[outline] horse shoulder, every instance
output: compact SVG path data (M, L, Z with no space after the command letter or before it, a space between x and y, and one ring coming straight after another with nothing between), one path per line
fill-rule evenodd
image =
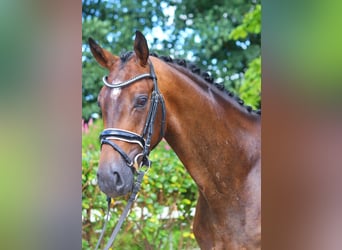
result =
M246 182L245 191L247 197L245 213L246 219L245 231L248 238L252 245L254 245L255 249L259 249L261 240L261 163L260 159L259 159L248 174Z

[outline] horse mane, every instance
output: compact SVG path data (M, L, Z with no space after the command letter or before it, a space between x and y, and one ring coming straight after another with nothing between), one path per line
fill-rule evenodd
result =
M214 78L207 71L203 71L198 67L194 64L187 61L183 59L173 59L169 56L159 56L158 54L154 53L150 53L150 55L158 58L168 63L173 63L183 67L187 69L191 72L205 80L208 83L215 86L217 89L224 92L242 106L246 108L248 112L252 112L261 115L261 111L260 109L256 110L253 110L251 106L245 105L244 101L238 96L232 92L225 88L224 84L215 82Z
M245 108L248 112L258 114L256 115L261 115L261 111L260 109L254 110L251 106L247 105L245 105L244 101L238 96L232 92L226 89L223 83L217 83L211 75L211 74L206 71L203 71L198 67L194 64L185 60L186 59L173 59L169 56L159 56L157 53L153 52L149 54L162 60L167 63L175 64L187 69L191 72L200 77L208 83L215 86L217 89L223 92L227 95L232 98L239 104ZM133 52L129 51L122 54L120 57L123 62L126 62L133 53Z

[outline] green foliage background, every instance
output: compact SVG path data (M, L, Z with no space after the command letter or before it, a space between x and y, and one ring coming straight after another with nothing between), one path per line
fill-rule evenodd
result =
M211 73L216 81L224 84L227 89L236 93L248 104L256 108L260 108L261 64L260 50L261 42L261 9L260 0L215 0L211 1L201 0L168 1L154 0L113 0L109 1L95 0L82 0L82 65L83 69L82 73L83 81L82 90L83 94L82 105L83 103L82 117L87 120L93 115L100 112L96 104L97 94L102 85L101 77L107 73L95 62L91 54L87 42L88 37L92 37L103 47L115 54L119 54L132 50L135 31L140 29L147 38L150 50L162 55L169 55L175 58L183 58L195 63L198 67Z
M259 109L261 105L260 91L261 87L261 56L260 51L261 35L261 9L260 0L215 0L211 1L201 0L168 1L154 0L113 0L109 1L95 0L82 0L82 7L82 97L82 116L86 121L93 117L101 117L96 103L97 95L102 86L101 77L108 73L96 63L91 54L87 42L88 37L92 37L103 47L116 54L132 50L135 30L141 30L147 38L150 50L162 55L170 55L174 58L184 58L194 63L202 69L210 72L217 82L223 83L227 89L238 94L247 104ZM119 234L113 249L195 249L197 245L191 230L193 215L197 194L196 186L172 150L171 151L164 140L151 154L151 159L155 162L144 181L135 208L130 214ZM106 198L96 184L96 174L100 150L98 136L103 128L100 119L83 133L82 150L82 249L93 249L99 236L106 210ZM113 228L126 203L126 197L113 201L111 217L108 228ZM171 216L171 212L178 212L178 217ZM105 243L111 235L106 235Z

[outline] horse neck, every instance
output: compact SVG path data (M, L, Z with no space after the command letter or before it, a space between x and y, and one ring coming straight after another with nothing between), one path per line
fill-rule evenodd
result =
M211 85L179 66L171 66L163 62L159 62L156 67L158 77L159 87L165 99L167 116L165 138L177 155L200 188L206 188L207 183L218 177L218 175L225 176L239 176L244 179L251 167L252 163L248 162L257 158L260 151L260 118L258 115L249 113L245 108L224 92Z

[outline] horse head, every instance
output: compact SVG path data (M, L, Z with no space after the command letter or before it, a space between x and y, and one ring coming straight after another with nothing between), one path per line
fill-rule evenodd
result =
M120 57L112 54L108 51L100 47L93 39L89 38L89 43L91 51L97 62L109 71L109 75L103 78L104 85L101 90L98 96L98 104L102 112L102 116L105 130L100 134L101 146L101 153L97 175L99 187L107 196L114 197L125 195L131 191L134 183L134 175L142 165L150 165L148 158L150 150L157 145L163 136L165 129L165 112L164 101L158 89L156 75L152 64L149 58L149 49L145 37L137 30L134 45L134 51L127 53Z

